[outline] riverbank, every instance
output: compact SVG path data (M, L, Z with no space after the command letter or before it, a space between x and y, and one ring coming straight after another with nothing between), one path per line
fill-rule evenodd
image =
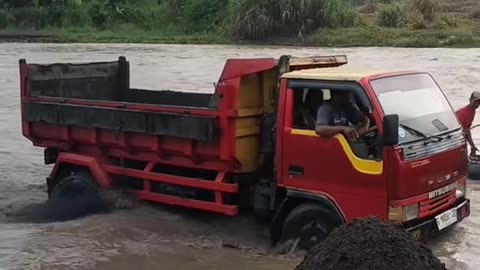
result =
M397 28L386 28L375 26L334 29L324 29L302 37L292 37L270 38L259 41L252 41L235 39L222 33L193 34L189 35L162 31L134 29L117 31L108 30L100 31L93 29L53 29L41 31L11 29L0 31L0 42L27 42L50 43L122 43L167 44L245 44L268 45L303 46L334 47L457 47L463 48L468 47L480 48L480 21L466 21L454 28L437 29L433 28L423 29Z
M150 43L203 44L255 44L334 47L480 47L480 6L476 0L401 0L397 1L385 0L326 0L304 1L299 6L297 1L257 0L182 0L180 5L175 1L143 0L134 4L130 1L98 0L78 1L74 0L60 1L55 5L48 5L41 1L27 0L23 2L14 1L0 7L0 37L0 41L75 43ZM31 29L42 29L41 34Z

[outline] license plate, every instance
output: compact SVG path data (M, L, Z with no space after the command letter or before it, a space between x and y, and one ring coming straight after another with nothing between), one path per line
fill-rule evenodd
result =
M453 208L455 209L451 209L435 217L437 225L439 230L442 230L453 224L457 222L457 208Z

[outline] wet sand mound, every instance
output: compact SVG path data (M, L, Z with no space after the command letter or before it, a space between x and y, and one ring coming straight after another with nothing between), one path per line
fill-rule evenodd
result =
M375 218L370 218L363 220L357 220L347 225L342 226L335 230L322 242L311 250L305 257L303 261L295 270L318 270L322 269L349 270L375 270L379 269L406 270L445 270L446 268L423 243L411 239L408 234L395 225L385 223Z

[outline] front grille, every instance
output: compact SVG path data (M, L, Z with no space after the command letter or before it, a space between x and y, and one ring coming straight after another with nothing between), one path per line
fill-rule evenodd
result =
M457 148L461 146L465 143L465 139L460 129L450 133L443 134L438 136L444 138L441 142L435 142L435 138L429 139L432 141L425 145L425 140L417 141L400 145L401 150L402 149L406 161L411 161L420 159L451 150ZM452 136L449 138L447 137Z
M456 199L455 190L448 193L432 199L428 199L424 201L420 202L419 209L419 218L422 218L431 216L440 212L447 209L454 204Z

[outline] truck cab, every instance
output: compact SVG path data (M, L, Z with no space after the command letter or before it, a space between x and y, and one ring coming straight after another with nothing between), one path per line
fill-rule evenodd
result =
M357 70L339 67L294 71L283 74L281 80L276 152L276 161L278 168L278 185L296 197L310 198L328 206L316 213L329 212L339 215L335 222L347 222L368 216L376 216L402 225L417 238L424 237L457 223L469 215L469 201L465 198L467 169L465 140L453 110L441 89L429 73L420 71L393 71ZM349 91L353 93L353 104L370 119L371 127L365 135L354 142L350 141L342 134L326 137L316 135L315 126L307 123L306 118L315 119L318 108L329 102L333 92ZM304 230L305 244L317 241L332 223L318 220L312 215L312 207L305 207L301 204L288 211L297 216L296 227L283 230ZM305 117L305 112L313 114Z

